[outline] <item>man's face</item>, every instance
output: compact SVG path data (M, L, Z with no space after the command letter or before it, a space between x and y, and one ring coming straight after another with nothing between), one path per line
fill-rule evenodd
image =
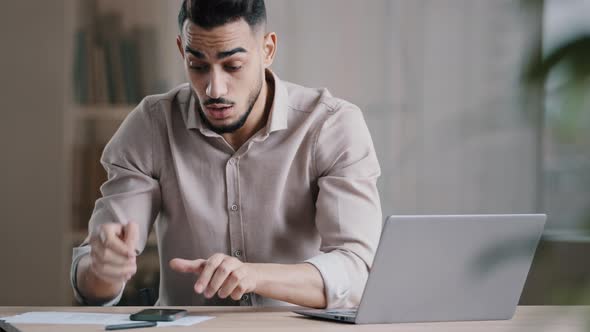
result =
M260 50L263 36L261 32L255 31L242 19L210 30L206 30L187 20L183 28L182 48L184 52L184 65L194 93L198 99L197 110L204 121L212 130L220 134L233 132L241 128L246 121L261 91L264 72Z

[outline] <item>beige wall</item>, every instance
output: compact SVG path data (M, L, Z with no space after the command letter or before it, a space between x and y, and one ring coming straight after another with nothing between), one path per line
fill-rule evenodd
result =
M0 38L2 45L0 56L0 113L0 149L1 153L0 172L2 179L0 190L0 305L35 305L66 304L68 300L66 271L67 239L64 233L65 212L65 196L63 160L63 138L62 134L66 71L65 72L64 1L0 1Z
M285 79L309 86L326 87L334 94L360 106L370 127L382 168L380 187L384 214L427 213L526 213L537 210L537 177L539 173L538 119L525 118L525 110L538 111L541 106L540 101L524 103L519 77L521 63L541 37L542 12L541 5L525 9L520 1L506 0L378 0L368 1L346 0L268 0L269 26L279 34L278 56L274 69Z

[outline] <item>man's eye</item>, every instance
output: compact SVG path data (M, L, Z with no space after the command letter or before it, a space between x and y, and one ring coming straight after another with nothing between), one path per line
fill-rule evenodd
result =
M206 65L201 65L195 64L191 62L189 64L189 68L192 70L199 72L206 72L208 70L208 66Z
M207 71L207 67L205 66L194 66L190 67L192 70L200 72L204 72Z
M227 65L226 67L225 65L226 70L230 71L231 72L239 71L242 67L240 66L231 66Z

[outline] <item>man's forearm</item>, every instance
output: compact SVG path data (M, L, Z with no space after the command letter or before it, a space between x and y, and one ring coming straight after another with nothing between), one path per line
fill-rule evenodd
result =
M90 267L91 260L89 255L85 255L80 260L77 267L76 276L77 289L86 300L93 303L102 303L110 301L117 296L123 287L123 283L118 284L106 282L95 275L92 271Z
M325 308L327 304L324 287L324 283L320 272L312 265L307 263L291 265L283 264L259 264L251 263L258 275L258 279L255 292L261 296L291 303L302 306L316 308Z

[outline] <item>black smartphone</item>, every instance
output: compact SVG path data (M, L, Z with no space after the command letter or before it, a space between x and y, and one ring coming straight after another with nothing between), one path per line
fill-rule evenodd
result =
M137 321L173 321L180 318L185 317L188 311L181 309L145 309L130 315L130 320Z

